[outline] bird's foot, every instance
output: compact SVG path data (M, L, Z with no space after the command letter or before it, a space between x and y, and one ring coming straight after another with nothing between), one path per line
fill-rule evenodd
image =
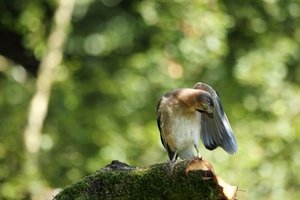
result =
M198 152L197 153L196 158L198 158L202 159L202 155Z
M198 149L196 145L194 145L195 148L197 153L196 156L196 158L198 158L202 159L202 155L200 154Z

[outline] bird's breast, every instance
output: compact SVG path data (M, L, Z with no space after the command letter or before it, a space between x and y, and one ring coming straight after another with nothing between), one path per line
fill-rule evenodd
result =
M199 116L194 113L193 114L187 115L170 116L170 121L169 123L171 124L170 128L170 132L168 138L170 146L173 150L177 150L179 151L190 147L194 147L194 143L197 147L199 142L200 136L200 123Z

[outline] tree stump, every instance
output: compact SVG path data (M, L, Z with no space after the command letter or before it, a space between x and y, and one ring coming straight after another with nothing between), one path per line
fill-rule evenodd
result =
M179 199L227 200L232 200L236 199L236 195L237 187L227 184L216 175L211 164L201 158L194 158L189 160L179 160L163 163L142 167L136 167L117 161L112 161L112 163L101 169L94 174L90 175L75 183L67 187L53 198L56 200L68 200L74 199L78 200L109 199L170 199L174 200Z

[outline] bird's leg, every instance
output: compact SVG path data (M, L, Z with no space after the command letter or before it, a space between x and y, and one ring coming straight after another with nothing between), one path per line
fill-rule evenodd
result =
M175 161L177 156L177 151L175 151L174 155L171 161Z
M198 148L196 144L194 144L194 146L196 150L197 154L196 157L201 158L202 158L202 157L199 152Z
M176 159L177 155L177 151L175 151L174 155L170 163L170 167L172 172L174 168L175 167L177 162L177 157Z

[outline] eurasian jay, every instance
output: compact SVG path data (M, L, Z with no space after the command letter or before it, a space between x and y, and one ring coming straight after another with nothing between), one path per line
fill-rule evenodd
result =
M200 137L206 149L213 150L219 146L223 148L227 152L231 154L235 153L237 150L237 143L226 115L222 107L220 99L216 91L210 86L204 83L199 82L192 88L183 88L173 90L167 93L159 99L157 107L157 122L161 137L161 141L169 156L170 160L176 160L178 156L182 159L194 157L195 155L199 156L198 148Z

